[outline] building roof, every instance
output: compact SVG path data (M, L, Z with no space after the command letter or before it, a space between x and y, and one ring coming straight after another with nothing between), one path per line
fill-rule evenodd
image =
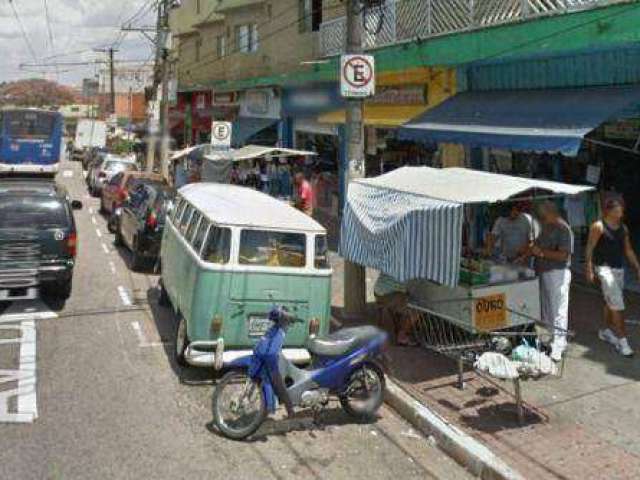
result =
M231 185L212 183L192 183L180 189L179 193L213 221L220 224L248 227L263 228L272 230L301 231L315 233L326 233L324 227L307 215L296 209L285 202L250 188Z

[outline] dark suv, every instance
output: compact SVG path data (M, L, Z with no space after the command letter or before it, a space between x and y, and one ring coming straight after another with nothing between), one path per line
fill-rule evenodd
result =
M72 210L83 208L80 201L71 201L66 190L51 180L31 179L0 179L0 301L30 299L37 295L39 288L57 298L64 300L70 296L72 288L72 277L77 248L77 233Z

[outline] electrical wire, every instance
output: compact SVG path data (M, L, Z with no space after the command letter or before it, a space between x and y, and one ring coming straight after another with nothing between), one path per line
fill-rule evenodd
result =
M44 6L44 12L46 23L48 33L49 43L52 53L54 50L54 38L52 29L51 22L48 5L48 1L47 0L43 0Z
M23 23L14 3L14 0L8 0L13 12L14 17L20 28L22 36L27 47L34 61L38 62L37 56L30 40L28 36Z

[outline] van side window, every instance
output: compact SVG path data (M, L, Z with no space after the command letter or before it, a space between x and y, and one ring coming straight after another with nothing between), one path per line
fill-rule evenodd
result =
M240 247L240 256L239 260L240 264L247 265L278 267L288 267L303 268L306 264L306 235L304 234L253 230L243 230L241 234Z
M185 235L185 239L190 242L193 238L194 234L202 216L200 212L195 210L191 220L189 224Z
M231 230L228 228L223 228L212 226L209 231L203 252L202 257L207 262L218 264L228 264L230 259L231 235Z
M201 251L204 241L207 230L209 226L209 222L203 217L199 225L192 243L194 250L198 253Z
M331 269L328 256L328 246L327 239L326 235L317 235L315 238L315 244L314 265L316 269Z
M180 220L179 230L185 237L187 227L190 219L192 215L194 209L191 205L187 205L183 214Z
M176 206L174 210L174 214L172 217L172 221L176 227L177 225L178 227L180 219L185 207L186 203L182 197L179 197Z

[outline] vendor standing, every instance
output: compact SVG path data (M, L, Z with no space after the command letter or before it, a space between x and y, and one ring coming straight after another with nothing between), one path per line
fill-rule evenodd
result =
M553 341L551 347L551 358L555 361L560 361L567 345L567 339L570 285L571 281L571 273L570 269L574 246L574 240L573 233L570 227L562 218L554 202L546 201L538 207L538 216L542 226L540 235L529 249L529 254L535 258L536 270L540 278L540 289L542 316L542 321L553 329Z
M530 215L524 212L522 203L513 203L510 208L507 216L502 216L497 219L492 230L488 235L485 247L485 255L491 257L497 244L499 244L500 250L500 256L507 261L512 262L521 257L535 238L535 233L537 229L536 222Z

